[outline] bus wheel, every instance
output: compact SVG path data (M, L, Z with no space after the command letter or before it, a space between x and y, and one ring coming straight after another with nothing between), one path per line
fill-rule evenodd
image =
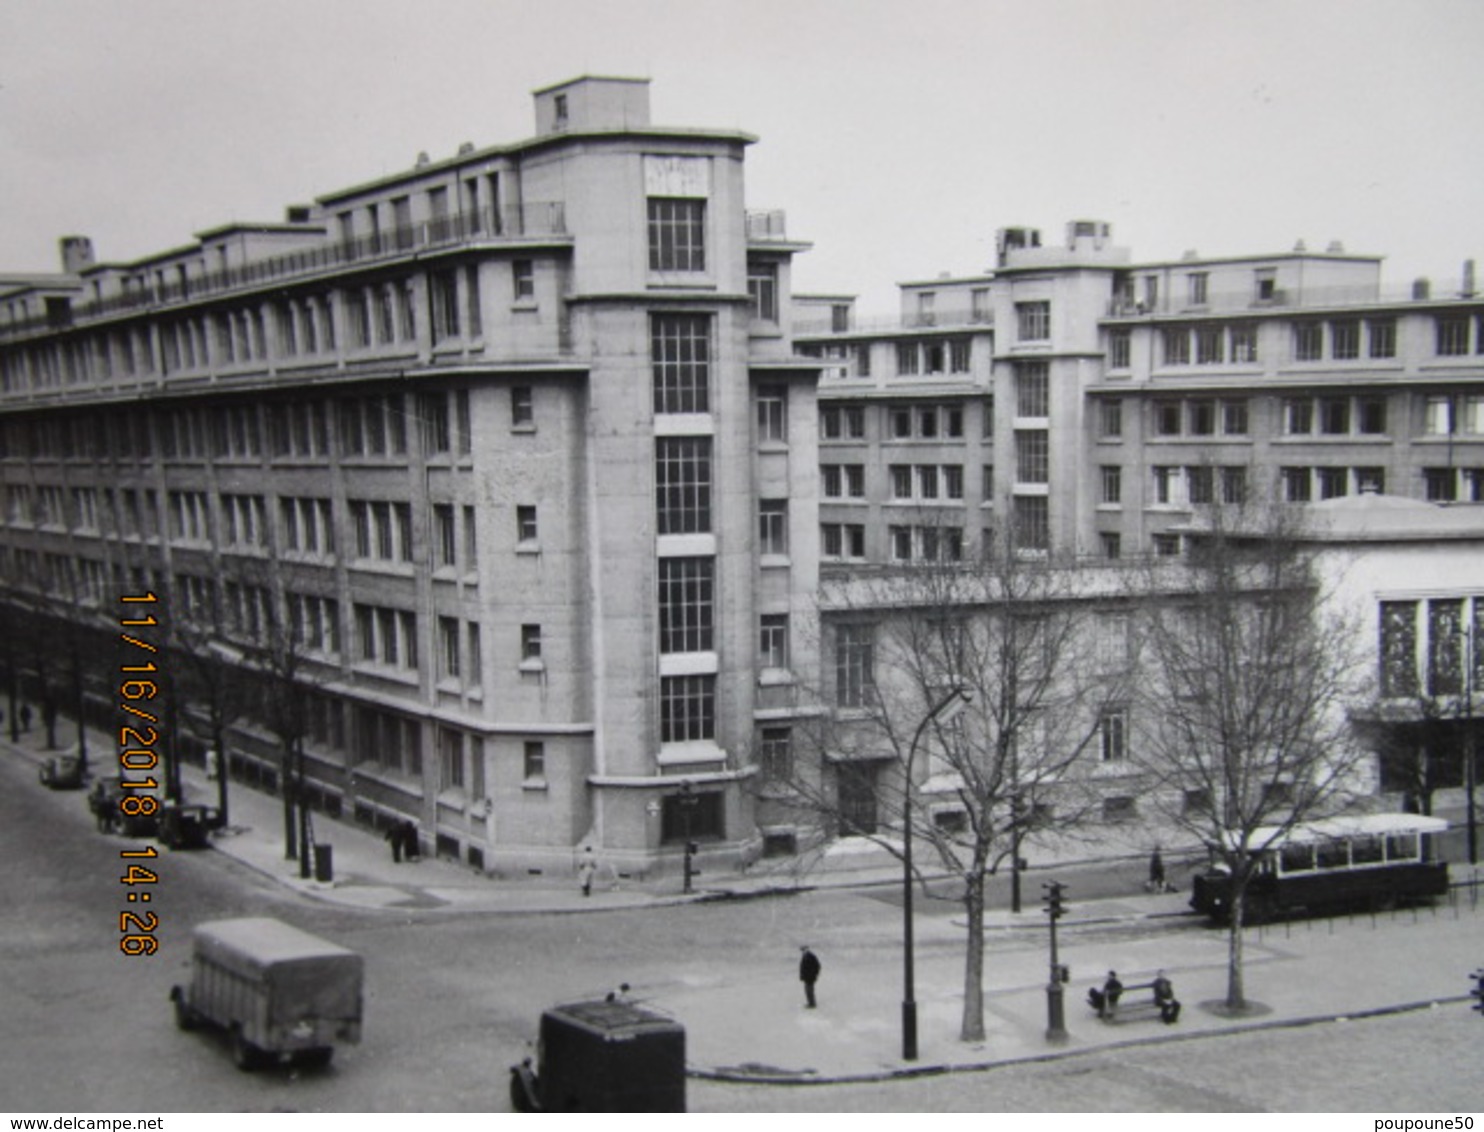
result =
M230 1040L233 1063L239 1070L250 1071L256 1068L259 1062L258 1049L246 1039L239 1024L233 1024L230 1033Z

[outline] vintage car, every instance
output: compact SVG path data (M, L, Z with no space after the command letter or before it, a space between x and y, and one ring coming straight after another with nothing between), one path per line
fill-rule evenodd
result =
M178 805L166 804L160 812L158 824L157 840L172 849L208 848L211 832L221 827L221 811L215 807L202 804L188 804Z
M54 790L80 789L84 784L83 763L76 751L52 756L40 767L39 779L42 784Z

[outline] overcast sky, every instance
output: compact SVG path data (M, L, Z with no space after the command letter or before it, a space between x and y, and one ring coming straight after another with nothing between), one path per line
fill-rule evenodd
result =
M748 154L748 207L786 209L790 235L816 245L798 264L798 290L858 293L867 312L893 309L895 282L987 268L997 227L1031 225L1058 243L1069 218L1105 219L1137 259L1285 251L1297 241L1386 256L1385 280L1399 286L1417 275L1456 281L1464 258L1484 259L1484 9L1478 0L420 0L0 0L0 271L55 270L57 236L89 234L100 260L119 262L189 243L194 232L231 220L281 220L284 206L412 165L418 151L450 157L461 143L506 144L533 134L530 90L585 73L649 77L656 125L741 128L762 139Z

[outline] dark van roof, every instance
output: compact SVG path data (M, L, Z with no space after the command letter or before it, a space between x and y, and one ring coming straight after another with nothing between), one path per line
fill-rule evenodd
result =
M645 1033L677 1031L683 1033L683 1026L674 1019L630 1003L602 1001L590 1001L561 1005L546 1011L546 1017L559 1018L595 1034L615 1038Z

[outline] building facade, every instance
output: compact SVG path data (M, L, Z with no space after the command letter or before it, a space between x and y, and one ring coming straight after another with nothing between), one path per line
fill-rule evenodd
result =
M880 563L971 555L996 530L1024 551L1090 559L1179 553L1179 528L1201 505L1263 493L1294 504L1374 491L1437 502L1484 501L1484 297L1475 290L1471 261L1459 283L1443 287L1419 279L1398 295L1382 288L1380 258L1347 254L1340 246L1267 255L1136 263L1101 221L1073 221L1060 247L1043 246L1037 229L1001 229L996 267L985 275L901 284L902 316L888 325L859 325L847 297L801 297L796 317L799 348L825 365L820 398L824 559ZM926 502L948 533L924 541L902 514Z
M512 145L475 149L289 208L283 223L235 224L200 233L192 244L128 264L96 263L86 239L64 240L61 275L5 278L0 288L0 428L4 572L10 601L107 612L111 594L142 586L167 596L166 617L212 628L228 647L278 632L301 655L310 699L303 739L310 794L322 808L375 826L411 817L438 852L496 872L560 872L590 843L619 871L638 875L675 867L688 840L719 862L747 860L760 846L751 787L758 720L787 725L791 669L812 659L789 632L817 577L815 369L793 357L785 333L792 254L781 213L748 213L744 198L745 133L651 126L647 80L587 77L534 92L535 136ZM240 718L230 759L237 774L276 785L279 768L272 735Z

